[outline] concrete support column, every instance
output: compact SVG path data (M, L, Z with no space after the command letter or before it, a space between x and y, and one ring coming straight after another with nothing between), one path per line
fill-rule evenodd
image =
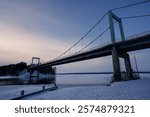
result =
M131 65L129 54L125 53L124 55L124 59L125 63L126 71L128 79L133 79L133 77Z
M112 50L112 58L113 66L114 74L113 74L114 76L114 80L117 81L121 80L121 76L120 65L118 51L117 53L116 47L113 47Z
M29 81L31 82L32 78L32 76L33 70L30 69Z
M38 70L37 71L37 80L39 80L39 78L40 74Z
M54 86L57 87L56 82L56 67L53 67L53 73L54 77L53 75L54 79Z
M36 78L38 82L39 78L39 71L37 70L30 70L30 72L29 79L30 83L34 80L31 78ZM37 73L36 74L33 72L37 71Z

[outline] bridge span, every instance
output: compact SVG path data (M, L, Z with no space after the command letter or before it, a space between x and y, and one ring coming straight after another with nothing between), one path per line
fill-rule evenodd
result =
M46 67L50 67L64 64L81 61L85 60L92 59L100 57L104 57L107 56L112 55L113 71L113 72L114 81L118 81L121 80L121 74L119 57L123 58L125 63L127 78L127 80L132 79L134 79L132 69L128 52L140 50L148 48L150 48L150 32L139 36L134 36L128 39L125 39L122 22L121 18L118 17L111 11L108 12L109 20L109 24L111 39L111 43L108 44L97 48L88 50L83 52L79 52L73 55L67 56L62 58L62 57L58 59L55 59L51 61L44 63L32 66L29 67L30 70L34 70L39 69ZM120 33L121 37L121 41L116 41L114 27L114 19L119 25Z
M58 59L54 60L41 64L34 66L29 67L32 69L37 68L51 66L55 66L69 63L81 61L85 60L92 59L100 57L104 57L107 56L112 55L112 48L115 46L119 52L119 54L127 52L139 50L144 49L150 48L150 34L147 34L143 35L139 37L135 37L135 38L122 41L117 42L115 43L111 43L101 47L91 50L86 51L81 53L77 53L73 55Z

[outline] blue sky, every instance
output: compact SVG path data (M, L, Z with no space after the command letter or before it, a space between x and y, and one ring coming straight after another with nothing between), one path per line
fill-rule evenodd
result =
M50 60L58 56L68 48L82 37L108 10L118 7L142 1L143 0L0 0L0 54L0 65L15 63L23 61L30 63L33 56L38 56L44 61ZM59 66L59 71L67 71L65 72L74 71L112 71L111 57L102 58L91 60ZM124 31L126 36L138 33L150 29L150 16L145 18L133 19L127 20L123 20ZM149 3L143 4L137 6L119 10L113 12L120 17L136 15L150 14L149 5L150 7L150 1ZM75 49L79 49L89 42L94 38L96 34L103 31L108 25L108 20L107 15L106 17L90 36ZM137 52L131 52L131 59L136 56L139 63L142 61L148 62L150 57L150 49ZM109 36L109 31L95 44L101 43L101 39L104 42L110 41ZM150 68L149 64L142 64L144 65L139 65L140 69L145 70L149 70ZM117 34L116 37L120 37Z

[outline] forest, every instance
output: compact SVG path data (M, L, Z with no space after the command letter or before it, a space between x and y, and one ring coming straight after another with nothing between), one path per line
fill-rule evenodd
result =
M27 63L23 62L19 62L21 63L7 65L1 66L0 67L0 76L8 76L6 75L14 76L18 76L20 72L27 68Z

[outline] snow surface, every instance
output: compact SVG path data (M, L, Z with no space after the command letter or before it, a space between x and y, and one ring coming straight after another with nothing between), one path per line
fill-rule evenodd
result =
M55 85L51 84L44 84L40 85L10 85L0 86L0 100L6 100L14 98L18 96L20 96L22 90L24 90L25 93L23 94L26 94L41 90L44 85L46 89L47 88L52 87Z
M0 79L4 79L13 78L17 78L19 76L0 76Z
M143 79L118 82L114 83L109 86L109 84L99 85L101 84L83 84L85 85L79 84L80 85L75 84L71 85L66 84L59 84L58 86L58 90L44 92L36 95L24 98L25 101L25 99L30 100L150 100L150 78L141 78ZM40 90L41 90L43 85L14 85L4 86L0 86L0 99L10 99L20 95L21 90L25 90L25 94ZM54 85L50 84L52 85L45 85L47 89L47 87L51 87Z
M58 90L46 92L41 94L29 97L24 98L24 99L33 100L150 100L150 79L148 78L141 78L143 79L136 80L132 80L128 81L118 82L111 84L111 86L103 85L81 85L72 85L74 86L68 85L60 85Z

